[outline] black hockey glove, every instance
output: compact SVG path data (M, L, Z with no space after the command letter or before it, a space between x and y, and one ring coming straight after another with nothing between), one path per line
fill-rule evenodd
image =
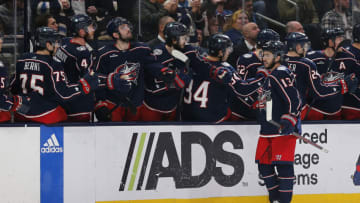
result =
M289 135L293 133L295 129L295 126L297 122L297 118L294 116L289 114L285 114L281 116L280 125L281 125L280 132L281 135Z
M210 69L210 77L217 81L218 81L224 84L227 84L231 82L233 74L233 71L226 67L215 67L215 66Z
M176 75L174 71L171 68L165 67L161 69L161 73L159 77L159 79L163 80L166 84L171 84L173 82Z
M108 75L107 80L106 85L108 89L118 91L122 93L128 93L131 89L134 84L131 79L131 78L128 77L128 75L121 73L115 73L115 72Z
M342 89L341 93L344 94L348 92L350 93L354 93L356 90L358 86L358 79L355 75L354 73L349 75L348 75L342 80L340 80L340 82Z
M13 104L11 108L10 111L15 111L19 113L26 114L30 109L30 97L21 96L17 95L16 95L11 98L13 99L9 99L13 102Z
M82 89L81 89L84 94L88 94L92 91L99 89L99 82L100 84L99 78L97 74L92 72L93 73L87 73L84 77L79 80L79 84L81 85Z
M106 122L111 121L111 114L110 110L106 107L106 103L100 102L96 105L95 110L95 114L97 119L102 122Z

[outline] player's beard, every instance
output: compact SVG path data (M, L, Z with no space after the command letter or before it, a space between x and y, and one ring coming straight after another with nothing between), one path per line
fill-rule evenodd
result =
M124 42L128 42L132 40L132 35L131 33L129 37L123 37L121 33L119 33L119 39Z

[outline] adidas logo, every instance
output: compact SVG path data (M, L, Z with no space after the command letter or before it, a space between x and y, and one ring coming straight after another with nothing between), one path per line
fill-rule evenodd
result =
M41 153L62 153L64 148L60 147L60 145L55 135L56 134L52 134L50 138L44 143L42 148L41 149Z

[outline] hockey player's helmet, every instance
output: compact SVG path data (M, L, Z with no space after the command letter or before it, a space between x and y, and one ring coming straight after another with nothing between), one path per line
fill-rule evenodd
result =
M219 52L221 49L224 54L227 48L232 48L233 44L231 40L227 35L221 34L215 34L211 36L208 43L209 55L217 57L219 54Z
M359 43L360 41L360 23L356 24L353 26L353 31L352 35L353 37L353 41Z
M310 44L309 39L306 34L298 32L291 32L293 33L289 33L285 38L285 41L287 48L288 51L296 51L296 46L297 44L301 44L303 46L307 45L308 46L307 49L310 48Z
M37 28L35 36L35 46L39 48L46 48L46 43L48 42L53 44L57 41L61 39L61 35L55 30L49 27L41 27Z
M188 35L189 32L187 26L179 22L169 22L171 23L167 23L164 29L164 35L166 43L166 44L171 45L173 40L177 40L178 41L180 36Z
M260 31L257 37L256 42L258 48L262 48L265 43L269 41L278 41L280 40L280 36L276 31L267 28Z
M264 52L267 51L271 52L274 56L274 57L279 56L283 56L285 52L284 51L285 47L284 44L280 41L270 41L266 42L263 46L263 48L262 48Z
M113 36L113 33L117 33L118 31L118 27L122 25L127 24L132 32L133 28L133 27L131 23L126 19L122 17L116 17L114 18L108 22L107 26L106 27L108 35Z
M335 41L335 38L339 36L344 36L345 34L344 30L342 28L338 27L336 28L331 28L323 30L321 37L321 39L323 43L324 46L327 47L329 46L328 41L329 39Z
M93 25L94 27L94 29L96 29L96 25L92 18L84 14L76 14L78 15L74 15L70 20L71 20L71 24L70 28L71 32L75 35L80 31L78 30L84 29L87 33L88 31L88 26Z

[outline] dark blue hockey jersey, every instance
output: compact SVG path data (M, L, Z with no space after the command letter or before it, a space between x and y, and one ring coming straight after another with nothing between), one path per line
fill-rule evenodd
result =
M323 50L317 51L312 51L307 54L307 58L311 60L316 64L319 74L322 75L330 71L338 72L340 73L344 72L346 75L352 73L356 73L357 78L358 77L360 76L360 70L358 66L357 62L353 55L350 53L345 49L343 49L343 51L337 53L335 59L330 58L325 55ZM332 62L330 61L335 60Z
M232 81L230 84L224 84L216 80L210 76L210 70L213 68L226 67L235 71L234 68L227 64L217 61L210 61L204 58L202 59L198 56L190 56L191 61L190 66L192 67L193 75L193 79L185 91L184 104L183 119L186 121L220 122L225 118L229 110L229 98L230 94L235 94L239 96L245 97L254 93L262 84L262 79L260 79L249 82L243 80L234 73Z
M230 108L233 114L243 119L248 119L252 120L256 118L256 110L253 109L253 105L257 100L258 94L256 91L255 93L246 97L240 97L235 95L235 97L230 98ZM258 69L262 67L263 65L261 61L254 51L243 55L238 58L237 63L236 70L237 72L244 80L247 79L256 77L256 73Z
M107 75L115 73L122 73L129 76L128 77L131 82L131 87L129 91L122 92L121 90L113 90L107 89L103 91L96 92L97 101L103 100L103 101L107 100L121 106L128 107L130 105L139 106L142 104L144 96L144 69L155 77L159 77L161 73L161 70L164 66L156 60L156 56L152 54L151 49L146 45L142 43L129 43L129 49L125 50L120 50L115 47L115 45L105 46L98 50L98 56L94 66L94 71ZM123 102L125 97L127 101L131 101L131 105L127 102L121 103Z
M333 99L337 95L341 94L341 85L327 85L322 82L320 74L317 72L317 68L314 62L307 58L299 57L294 57L286 56L285 59L287 61L289 69L295 74L296 80L296 87L298 90L302 99L302 104L305 105L309 100L314 99L328 99L326 100ZM335 103L332 105L336 105L336 100L331 100ZM338 110L341 106L341 104L337 106Z
M7 69L2 61L0 61L0 110L3 111L7 111L11 109L13 103L11 99L7 96L5 91L7 86L8 81L7 80Z
M189 75L189 71L185 65L180 64L181 67L176 63L174 58L167 50L164 43L163 45L153 50L153 54L156 55L158 61L165 67L169 67L180 77L176 77L174 82L171 84L167 84L163 81L154 76L151 72L145 70L145 92L144 103L148 106L154 109L162 111L167 111L174 110L179 102L180 98L181 89L174 85L175 82L180 83L183 85L188 85L192 77ZM186 46L184 52L195 50L190 46Z
M244 79L252 78L256 76L256 73L258 68L263 66L263 64L259 57L257 56L255 52L252 52L244 54L238 58L236 65L236 69L239 75Z
M272 120L273 120L279 123L280 119L283 114L290 114L296 117L300 115L301 100L300 95L296 87L294 74L286 67L281 65L274 70L272 72L266 79L264 84L262 93L265 95L266 92L270 92L272 101ZM279 136L279 128L266 121L266 108L260 108L259 115L258 119L260 123L260 132L261 136ZM260 95L260 106L266 106L266 98L263 98L263 95Z
M66 75L70 83L75 83L89 71L89 67L93 66L94 53L93 55L94 50L89 44L83 45L78 44L71 39L73 38L66 38L62 40L62 46L56 50L55 57L61 62L63 67Z
M13 94L18 94L24 96L31 96L31 102L30 111L26 114L29 116L42 114L50 111L58 106L60 101L71 100L83 95L81 93L81 88L78 84L68 85L65 73L62 66L54 66L53 58L48 55L41 55L33 53L26 53L17 60L16 67L16 73L14 78L11 83L11 90Z

